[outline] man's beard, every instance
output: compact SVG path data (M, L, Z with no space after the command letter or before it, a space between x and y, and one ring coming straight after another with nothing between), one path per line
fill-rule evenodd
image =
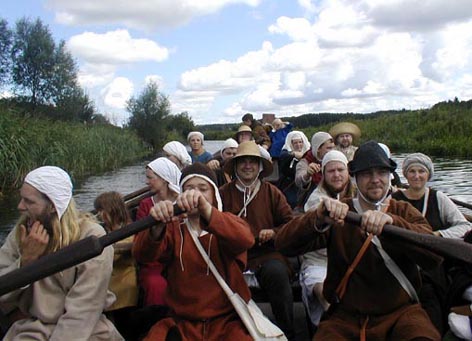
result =
M333 198L337 196L337 194L341 193L346 187L346 185L343 186L339 189L337 189L325 182L324 184L325 188L330 195Z
M53 214L47 212L46 208L44 211L40 213L40 215L34 218L28 217L28 228L30 228L32 224L36 221L39 221L43 226L46 230L49 236L53 236L53 221L54 217Z

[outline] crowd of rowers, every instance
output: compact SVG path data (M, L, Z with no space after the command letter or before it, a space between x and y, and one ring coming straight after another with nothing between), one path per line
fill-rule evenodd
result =
M199 243L231 289L247 301L252 297L248 283L261 289L266 295L276 323L288 340L295 340L292 282L299 281L314 340L410 340L471 339L472 265L445 260L426 249L382 235L383 226L390 224L419 233L470 241L471 225L447 196L427 186L434 174L433 161L423 153L412 153L404 159L401 170L408 183L407 188L398 188L397 166L386 145L373 141L354 146L360 137L360 129L352 123L340 122L328 132L316 132L309 142L304 133L277 118L269 130L247 113L235 136L225 141L218 156L205 151L203 133L193 132L188 134L189 153L182 143L173 140L163 147L162 155L145 166L146 182L154 194L140 202L135 220L151 215L157 222L155 226L105 249L101 255L0 297L1 321L5 340L251 340L249 333L197 248ZM20 191L20 219L0 250L0 276L87 237L119 229L133 221L120 193L104 192L96 198L94 205L104 229L93 216L77 211L72 196L72 183L67 172L55 166L43 166L28 172ZM360 227L346 220L348 211L361 215ZM279 175L277 181L267 181L276 161ZM300 268L294 268L291 256L301 260ZM173 214L176 206L186 213Z

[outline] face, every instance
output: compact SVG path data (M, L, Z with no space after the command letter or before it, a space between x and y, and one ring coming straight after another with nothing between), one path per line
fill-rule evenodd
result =
M332 140L331 139L327 141L320 146L317 153L318 155L318 159L321 160L322 160L325 154L331 150L333 150L335 146Z
M44 195L31 185L24 183L20 190L20 201L18 205L18 209L21 214L25 214L28 218L28 225L32 224L35 221L40 221L50 233L51 229L50 230L52 215L56 212L54 206Z
M342 134L338 135L337 140L338 145L343 146L341 147L346 148L353 144L352 143L353 139L351 134L343 133L345 134Z
M208 182L202 178L198 177L192 177L184 183L183 187L183 191L189 190L194 189L192 190L197 190L202 193L205 198L211 205L215 205L215 195L213 186ZM197 214L198 212L198 208L196 208L188 215Z
M247 142L245 141L250 141L252 138L252 133L247 131L243 132L239 132L237 137L238 139L238 143Z
M253 182L257 178L259 174L260 164L259 158L252 156L245 156L237 158L236 164L236 172L239 178L246 184Z
M428 180L429 175L428 171L424 168L419 166L412 166L410 167L409 167L406 173L406 178L411 188L415 190L419 190L424 189Z
M231 158L235 156L238 148L230 147L223 150L222 155L223 160L226 160Z
M304 144L302 139L292 139L291 143L292 145L292 150L296 152L301 152L303 150Z
M189 143L189 144L192 150L197 150L201 149L202 145L202 141L199 136L194 135L190 138Z
M349 174L346 165L339 161L331 161L326 164L323 175L325 184L334 192L337 193L341 192L346 186L348 182L349 178Z
M358 189L368 200L373 201L377 201L381 199L386 194L389 189L390 185L390 173L389 169L385 168L374 168L363 171L356 173L356 180Z
M146 167L146 184L150 187L152 191L158 191L163 189L167 186L167 182L160 177L156 174L150 169Z

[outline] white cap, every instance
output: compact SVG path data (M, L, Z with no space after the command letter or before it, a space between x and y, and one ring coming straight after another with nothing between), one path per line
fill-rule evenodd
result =
M348 164L348 161L344 153L341 152L337 150L331 150L324 155L322 162L322 166L321 170L323 174L324 173L324 169L325 167L329 162L336 161L343 163L347 168Z
M32 186L40 192L47 196L54 206L60 220L68 206L72 197L72 192L73 186L69 174L59 167L53 166L44 166L33 170L26 175L24 182Z
M170 189L176 193L180 194L179 180L180 182L181 172L175 164L175 163L164 157L161 157L156 159L147 165L154 173L166 181L168 184L169 189Z
M195 135L196 135L201 138L202 144L204 140L204 136L201 132L195 131L193 131L189 133L187 137L187 141L190 141L191 137Z
M185 146L181 143L177 141L170 141L164 145L163 150L167 153L174 156L181 162L184 167L189 165L192 164L192 160Z

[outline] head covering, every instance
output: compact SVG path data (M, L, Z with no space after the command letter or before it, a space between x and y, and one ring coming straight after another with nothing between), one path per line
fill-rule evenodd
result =
M317 132L312 136L311 143L311 150L314 157L317 158L317 153L319 148L326 142L333 139L331 135L329 133L323 132Z
M347 167L348 163L348 161L344 153L341 152L336 150L332 150L325 154L322 161L322 165L321 172L324 173L324 169L327 164L332 161L338 161L342 163Z
M354 175L361 171L374 168L386 168L393 172L396 168L397 164L393 160L388 157L385 152L379 144L375 141L367 141L360 146L355 152L353 160L349 162L348 166L350 175Z
M224 171L229 174L234 174L234 167L238 158L245 156L251 156L258 157L260 160L262 165L262 169L260 173L261 177L266 177L272 174L273 169L272 162L268 159L262 156L261 151L258 145L253 141L246 141L239 144L236 155L225 163Z
M429 175L428 177L428 181L431 180L434 174L434 166L432 161L429 156L426 155L422 153L413 153L409 155L403 160L402 168L403 174L405 178L409 168L413 166L417 166L421 167L427 171Z
M238 146L238 142L232 138L228 138L228 139L224 141L223 146L221 150L221 155L225 149L230 148L237 148Z
M338 135L343 134L348 134L352 135L353 139L353 140L357 140L361 137L361 132L358 126L352 123L348 122L340 122L331 128L329 132L336 142Z
M174 156L175 157L181 162L184 167L189 165L192 164L192 160L185 146L181 143L177 141L170 141L164 145L163 150L167 153Z
M26 175L24 182L32 186L40 192L48 197L53 204L60 220L66 210L71 200L73 186L69 174L59 167L53 166L43 166L33 170Z
M183 187L186 182L190 179L194 177L198 177L203 179L209 183L213 188L216 201L216 206L219 211L223 210L222 201L217 184L217 180L216 176L213 170L211 170L207 165L197 162L185 168L182 172L180 180L180 187L183 192Z
M388 146L384 144L379 142L378 145L379 143L379 147L380 145L386 154L388 158L391 158L391 154L390 150Z
M303 132L299 131L292 131L287 134L285 141L285 144L283 145L282 150L286 150L290 152L293 150L292 144L292 140L297 139L301 139L303 142L303 147L302 152L303 154L308 150L310 149L311 145L306 136Z
M173 162L168 159L164 157L161 157L156 159L147 165L154 173L166 181L168 184L169 189L176 193L180 193L180 187L178 186L181 174L181 172L177 166Z
M195 135L197 135L201 140L203 145L204 137L204 136L201 132L197 131L193 131L189 133L187 137L187 141L190 141L191 137Z

